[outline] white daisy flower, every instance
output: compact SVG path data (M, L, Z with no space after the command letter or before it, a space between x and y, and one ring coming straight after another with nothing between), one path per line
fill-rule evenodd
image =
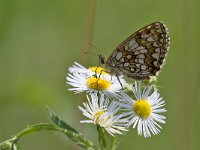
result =
M121 92L122 88L124 88L126 84L125 80L121 77L119 77L119 81L116 76L112 76L107 73L103 71L104 69L100 67L92 67L88 70L91 70L89 71L85 68L80 68L80 72L77 68L76 72L75 70L75 67L70 69L70 72L73 70L75 71L75 72L74 73L69 73L66 79L67 79L67 83L72 86L74 87L68 89L75 92L76 93L87 92L98 93L96 92L104 93L105 95L119 98L119 94L116 93Z
M84 103L83 101L84 108L79 106L79 109L84 113L82 114L90 119L81 121L81 123L92 123L96 125L98 125L104 128L105 128L106 131L113 136L115 134L122 134L121 130L122 131L127 131L126 126L125 128L126 123L127 125L128 119L124 119L121 117L123 116L116 113L120 110L120 106L115 101L109 102L109 101L108 97L105 98L104 94L99 94L97 97L97 94L91 94L90 93L91 99L87 96L88 103Z
M159 134L159 133L162 128L158 123L164 124L165 122L166 117L159 114L166 112L166 109L162 107L165 105L165 101L160 96L156 88L152 93L152 85L149 86L142 91L141 82L135 82L135 87L132 88L133 93L135 97L135 100L134 100L126 94L122 92L122 96L124 100L125 104L122 104L124 108L129 110L122 115L127 116L130 120L128 124L127 125L128 127L133 124L133 128L137 127L138 135L144 135L144 137L151 137L151 133L154 135Z
M88 69L76 62L73 62L75 63L71 66L73 67L69 67L69 72L72 73L82 73L86 74L90 76L91 75L95 73L91 70L89 69Z
M92 67L86 68L78 63L77 62L73 62L75 63L71 66L73 67L69 67L69 72L72 73L81 73L87 76L91 76L95 74L100 75L98 74L105 75L109 75L104 68L100 67Z

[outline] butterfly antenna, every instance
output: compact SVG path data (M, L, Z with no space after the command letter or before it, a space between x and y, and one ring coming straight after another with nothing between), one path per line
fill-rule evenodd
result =
M87 52L83 52L83 54L90 54L100 57L102 55L91 52L85 51ZM89 43L89 46L95 49L96 51L100 52L100 50L91 43Z
M92 52L85 51L85 52L82 53L85 54L90 54L100 57L100 55Z
M97 51L100 52L100 50L95 46L91 43L88 44Z

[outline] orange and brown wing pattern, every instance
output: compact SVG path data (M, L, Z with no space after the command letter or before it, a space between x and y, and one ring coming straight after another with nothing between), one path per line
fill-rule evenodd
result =
M169 46L170 42L168 34L168 31L164 23L160 22L156 22L146 26L134 33L125 40L118 46L117 47L109 57L107 61L107 66L109 66L112 72L116 74L120 73L131 78L138 79L149 79L150 76L155 76L160 70L164 62L164 60L168 51Z

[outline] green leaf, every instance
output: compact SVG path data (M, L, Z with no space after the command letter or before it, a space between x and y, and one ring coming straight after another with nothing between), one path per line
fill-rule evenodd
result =
M97 149L93 143L82 135L83 134L78 134L71 131L65 129L64 132L65 136L66 135L78 145L84 148L84 149L91 150L97 150Z
M0 150L21 150L17 142L20 139L24 136L35 133L41 131L56 131L64 134L68 137L78 145L84 148L84 149L91 150L98 150L94 144L89 140L82 135L83 134L73 132L73 131L59 127L53 124L43 123L39 123L41 124L37 124L30 126L29 126L20 132L18 133L13 137L12 138L1 143L0 144Z
M57 115L54 111L53 113L53 109L52 111L49 107L47 107L48 111L48 113L51 119L56 125L60 127L71 131L76 133L80 133L75 129L73 128L64 121L59 117Z
M91 150L95 150L97 149L91 141L86 138L75 129L73 128L64 121L59 117L58 117L56 113L54 112L49 108L48 109L48 113L50 117L55 124L56 125L64 130L59 130L62 132L78 145L84 148L84 149Z

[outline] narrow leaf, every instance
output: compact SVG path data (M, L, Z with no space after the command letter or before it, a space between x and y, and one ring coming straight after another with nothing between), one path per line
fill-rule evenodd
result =
M91 141L86 138L81 134L78 134L68 130L64 130L64 134L66 135L78 145L88 150L97 150L97 149Z
M49 107L47 107L48 111L48 113L52 121L58 126L65 129L69 130L73 132L78 133L78 131L77 130L73 128L64 121L59 117L57 115L54 111L53 113L53 109L52 111Z

